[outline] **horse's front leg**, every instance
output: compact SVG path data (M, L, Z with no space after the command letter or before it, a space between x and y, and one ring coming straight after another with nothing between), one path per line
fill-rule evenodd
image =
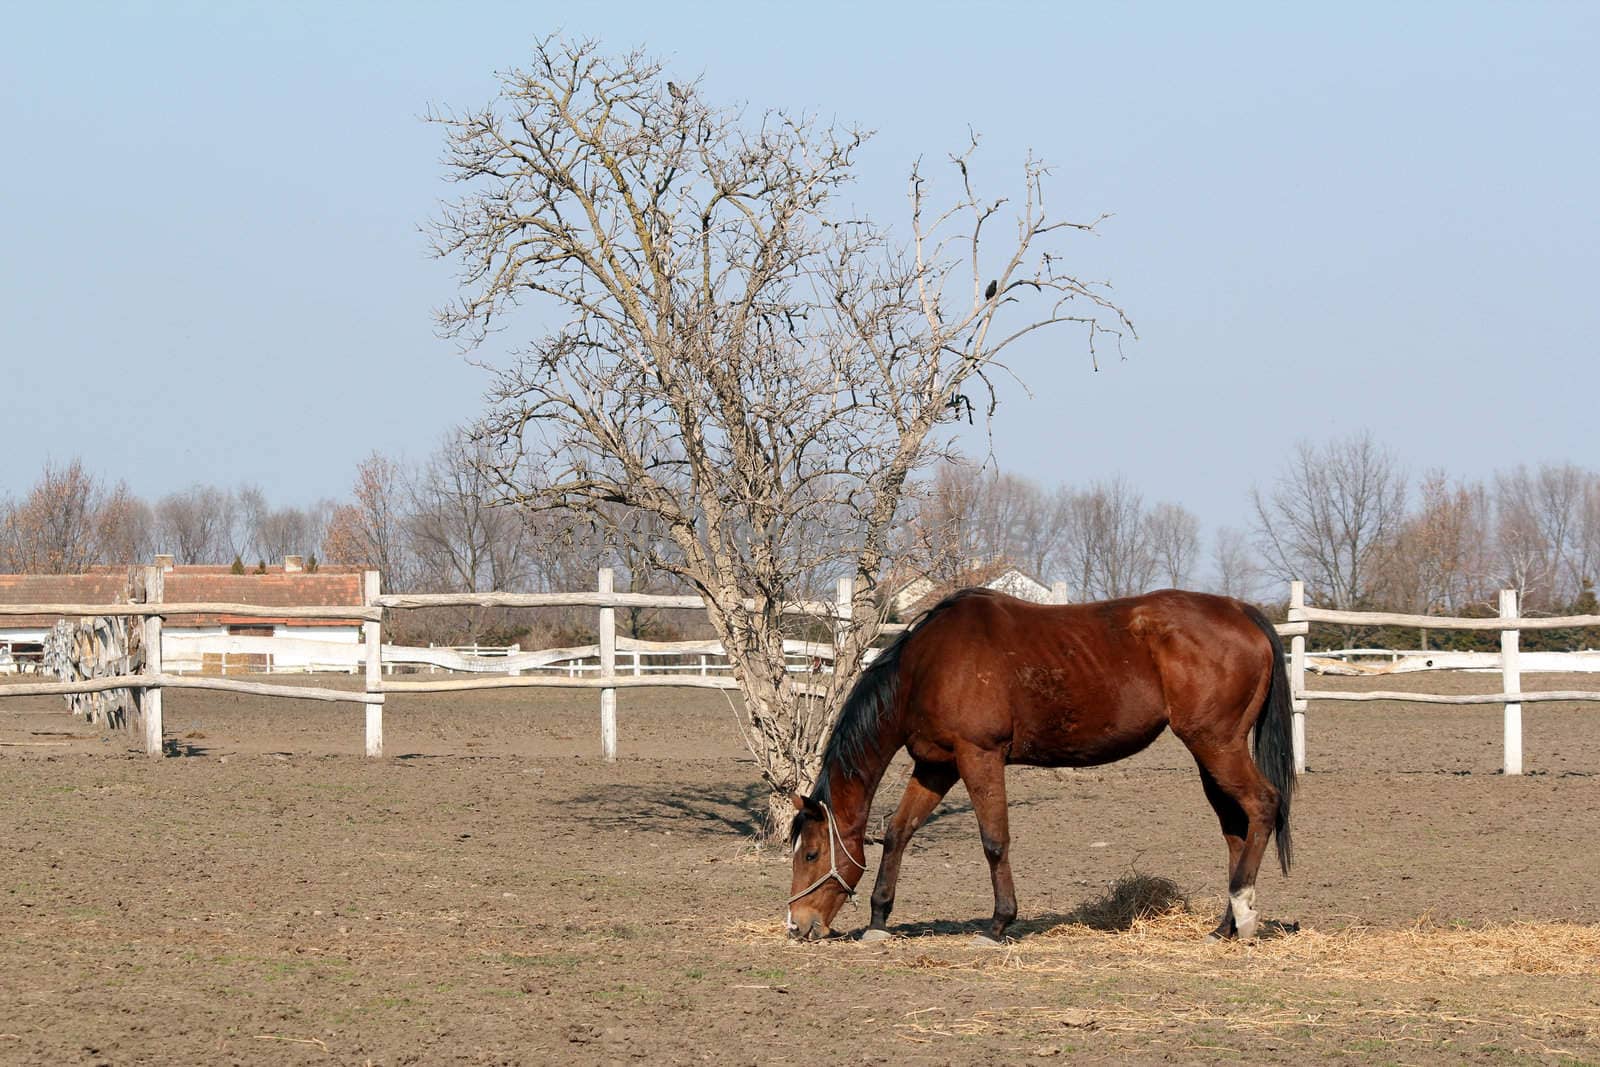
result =
M870 939L879 939L886 934L886 924L894 904L900 864L913 834L920 828L957 779L955 766L947 764L932 764L917 762L899 805L887 824L880 867L871 898L871 919L869 931L882 932Z
M965 783L977 817L984 851L990 866L995 898L995 910L988 937L997 943L1018 913L1009 858L1009 837L1004 758L999 750L974 749L957 752L957 764L961 777Z

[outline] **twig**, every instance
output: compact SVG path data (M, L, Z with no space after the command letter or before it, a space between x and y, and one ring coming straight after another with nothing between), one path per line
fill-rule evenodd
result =
M329 1051L328 1047L324 1041L314 1038L298 1038L264 1034L255 1036L256 1040L269 1040L318 1046L324 1053Z

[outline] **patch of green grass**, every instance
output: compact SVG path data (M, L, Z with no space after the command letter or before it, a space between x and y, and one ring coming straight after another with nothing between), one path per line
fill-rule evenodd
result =
M624 1002L653 1003L660 999L659 993L647 987L622 983L616 986L594 992L591 996L597 1000L609 1003Z
M1358 1038L1349 1041L1342 1046L1342 1050L1348 1053L1362 1055L1391 1050L1394 1043L1382 1038Z
M625 940L636 940L644 938L646 934L644 930L638 927L626 924L614 924L606 931L606 935Z
M552 969L571 971L578 969L583 963L582 957L573 954L563 953L529 954L513 953L502 953L492 958L499 962L514 967Z

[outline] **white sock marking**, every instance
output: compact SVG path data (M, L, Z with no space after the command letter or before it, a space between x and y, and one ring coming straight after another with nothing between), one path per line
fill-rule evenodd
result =
M1243 888L1237 893L1230 896L1230 903L1238 937L1243 940L1255 937L1258 931L1259 924L1258 920L1259 914L1254 908L1256 893L1254 885Z

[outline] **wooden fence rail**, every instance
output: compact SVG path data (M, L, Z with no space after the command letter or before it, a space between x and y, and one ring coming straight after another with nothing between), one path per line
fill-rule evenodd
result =
M1290 677L1292 703L1294 760L1297 773L1304 771L1306 763L1306 712L1309 701L1397 701L1452 705L1503 704L1503 772L1507 775L1523 774L1522 704L1542 702L1600 702L1600 691L1568 691L1529 693L1521 691L1520 631L1600 626L1600 616L1588 615L1531 618L1519 616L1516 590L1500 590L1498 616L1491 618L1454 618L1380 612L1358 612L1311 607L1305 604L1303 582L1292 581L1287 623L1307 628L1311 622L1361 626L1394 626L1435 630L1444 629L1478 631L1497 630L1501 633L1500 667L1502 676L1502 693L1451 695L1397 691L1347 692L1306 689L1306 658L1303 632L1291 636Z
M75 682L32 683L0 687L0 696L53 695L131 688L146 694L144 731L147 754L163 753L162 689L199 689L264 696L365 704L365 753L380 757L383 750L383 708L388 693L437 693L499 688L571 688L600 690L601 749L606 760L615 760L617 743L616 690L658 686L728 690L738 688L732 677L686 673L641 675L638 654L711 653L722 648L717 642L642 642L617 637L616 608L706 609L705 601L697 595L669 595L614 592L611 568L599 570L595 592L527 593L382 594L377 571L363 573L363 603L359 606L287 606L162 602L160 568L146 568L147 602L103 605L71 604L0 604L0 615L116 616L144 618L146 640L159 650L163 618L202 614L225 614L248 618L361 620L363 633L365 676L361 691L248 682L235 679L177 675L162 671L159 657L140 674ZM524 675L386 682L383 676L382 616L385 610L405 610L441 606L512 607L597 607L600 639L593 649L600 663L596 676ZM836 634L850 623L851 584L843 578L835 601L805 601L777 606L782 615L809 615L832 622ZM616 661L619 646L635 654L634 674L618 675ZM506 667L524 669L545 656L537 653L508 657ZM831 656L831 647L817 643L794 642L798 653ZM879 623L884 633L904 630L902 625ZM565 654L590 652L582 648L545 651ZM747 598L744 605L755 610L759 602Z
M0 615L134 616L144 620L146 648L155 650L141 673L75 682L32 683L0 687L0 696L82 693L121 688L143 690L145 748L153 756L163 752L162 689L199 689L255 695L365 704L365 752L380 757L383 749L383 710L388 693L437 693L499 688L572 688L600 690L600 746L606 760L616 758L616 690L659 686L736 690L732 677L686 672L640 675L638 654L712 653L720 648L715 642L653 642L618 640L616 608L705 609L700 596L616 593L610 568L598 572L595 592L523 593L381 594L377 571L363 574L363 603L358 606L283 606L164 602L160 568L147 568L144 603L103 605L0 604ZM1504 704L1504 773L1522 774L1521 704L1556 701L1600 701L1600 691L1521 692L1518 640L1519 631L1600 626L1600 615L1521 618L1515 591L1502 591L1498 617L1469 619L1315 608L1305 604L1303 582L1292 582L1287 622L1276 627L1279 634L1290 639L1289 664L1295 770L1305 770L1307 708L1310 701L1404 701L1455 705ZM522 675L387 682L383 676L382 612L439 606L522 607L590 607L598 609L599 639L596 646L507 656L506 669L527 669L551 653L595 655L599 662L591 676ZM248 618L355 619L362 621L365 680L361 691L270 684L226 678L183 676L164 672L160 654L163 618L219 613ZM1355 693L1306 689L1306 640L1311 623L1434 629L1499 630L1501 634L1502 693L1447 695L1393 691ZM781 605L779 611L830 621L837 639L850 624L851 580L841 578L836 599ZM632 676L617 673L618 647L636 656ZM803 654L831 659L830 646L797 642ZM878 623L883 632L901 632L905 625Z

